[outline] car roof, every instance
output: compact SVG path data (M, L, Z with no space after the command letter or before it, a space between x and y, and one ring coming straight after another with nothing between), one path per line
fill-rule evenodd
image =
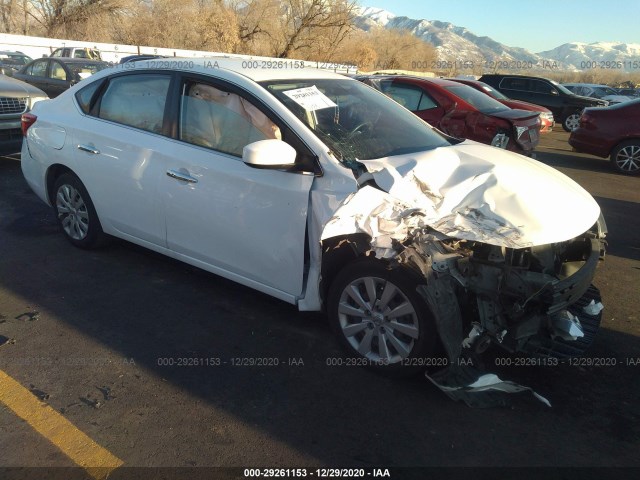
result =
M225 56L218 57L184 58L175 57L136 61L136 70L149 69L188 71L207 75L214 69L218 68L235 72L245 76L256 82L285 79L346 79L346 77L337 73L308 66L301 68L290 67L300 61L288 59L237 58Z
M361 79L365 78L368 79L398 79L396 78L408 79L430 83L441 86L459 86L461 83L450 80L441 78L423 77L408 75L357 75L356 78Z

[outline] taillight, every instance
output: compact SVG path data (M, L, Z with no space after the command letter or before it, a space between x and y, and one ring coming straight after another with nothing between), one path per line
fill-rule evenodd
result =
M583 112L579 120L579 126L582 128L589 128L590 125L592 125L593 121L592 117L587 112Z
M24 113L21 117L21 127L23 136L26 136L29 128L30 127L36 122L37 118L37 116L31 113Z

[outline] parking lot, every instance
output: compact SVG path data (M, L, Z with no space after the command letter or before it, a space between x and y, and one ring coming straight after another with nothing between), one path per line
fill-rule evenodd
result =
M568 134L558 128L541 139L536 158L568 174L592 194L603 209L609 228L607 257L595 277L605 305L602 330L584 361L556 366L489 365L490 371L533 388L551 401L552 409L525 393L512 396L510 408L474 409L453 401L423 378L394 380L333 360L343 356L322 314L298 312L295 307L216 276L118 240L101 250L85 251L72 247L59 232L52 213L28 188L16 159L0 157L0 375L0 390L0 467L45 467L104 466L94 477L116 478L129 467L190 467L307 468L310 474L323 467L388 468L392 478L404 478L410 467L640 467L640 374L640 179L614 173L605 159L572 153L567 143ZM34 475L44 470L4 469L5 476ZM225 472L243 479L244 471L219 471L207 478L217 478ZM21 415L15 414L16 404L23 405ZM488 362L500 363L494 353Z

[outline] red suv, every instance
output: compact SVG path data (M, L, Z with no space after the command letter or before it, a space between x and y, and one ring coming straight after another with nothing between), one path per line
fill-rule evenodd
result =
M381 91L421 118L448 135L459 138L466 138L527 155L531 154L538 142L541 125L538 112L511 109L488 96L468 86L450 80L404 76L390 76L370 75L368 76L356 76L357 79Z
M519 100L514 100L509 98L486 83L476 80L454 78L450 80L467 85L488 95L509 108L516 109L539 112L541 123L541 133L550 133L555 123L553 113L548 108Z
M569 144L577 151L603 157L610 156L612 164L617 171L629 175L640 175L640 99L614 104L608 107L592 108L586 108L580 118L578 128L572 132L569 138Z

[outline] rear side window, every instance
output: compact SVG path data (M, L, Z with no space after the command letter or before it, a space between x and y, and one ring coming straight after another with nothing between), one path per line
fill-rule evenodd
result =
M502 80L500 84L500 88L507 89L523 91L531 91L531 87L530 87L528 79L512 77L507 77Z
M170 83L170 75L142 74L140 75L128 75L112 78L100 100L98 117L107 120L130 126L158 134L162 133L165 106Z

